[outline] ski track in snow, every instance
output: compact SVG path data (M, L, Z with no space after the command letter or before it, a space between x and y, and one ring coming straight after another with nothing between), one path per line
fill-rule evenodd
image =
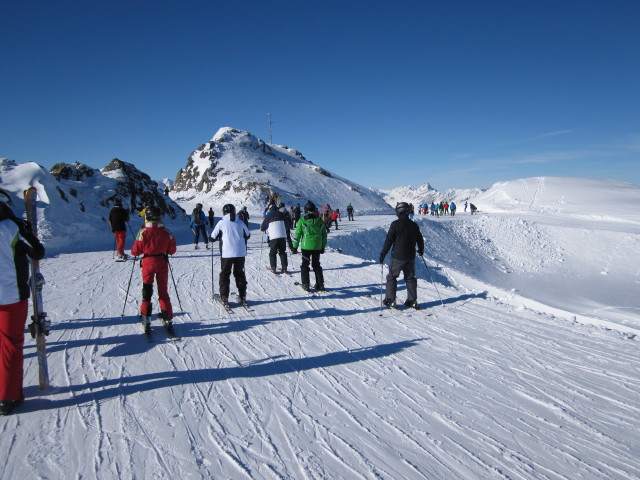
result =
M180 310L171 278L169 284L180 342L171 342L153 315L154 343L146 343L136 318L141 286L138 264L113 262L110 251L65 255L43 261L46 306L56 326L47 340L52 390L38 393L34 343L26 339L26 402L20 413L2 420L0 478L72 478L115 478L354 479L443 478L640 478L640 363L637 340L612 331L509 306L478 293L440 284L439 292L447 301L444 308L423 268L417 264L420 300L433 316L379 309L381 267L376 263L331 251L322 256L327 294L310 296L293 284L299 277L300 256L289 256L293 277L275 277L265 270L268 252L254 231L247 260L249 312L232 302L234 312L228 315L212 297L210 252L182 244L170 262L184 312ZM216 243L213 252L216 294L218 286L219 257ZM340 223L345 233L356 233L356 224ZM399 282L398 302L405 299L404 281ZM123 301L132 271L128 302Z

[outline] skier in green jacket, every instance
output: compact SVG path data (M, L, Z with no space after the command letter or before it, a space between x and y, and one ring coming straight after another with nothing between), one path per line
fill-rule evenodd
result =
M294 248L293 254L297 253L298 246L300 247L302 256L301 271L301 283L304 290L309 291L310 285L310 271L309 264L313 268L316 282L314 288L321 291L324 290L324 281L322 268L320 264L320 255L324 253L327 242L327 229L323 220L319 217L315 204L310 201L308 201L304 208L305 215L298 222L294 234L293 246Z

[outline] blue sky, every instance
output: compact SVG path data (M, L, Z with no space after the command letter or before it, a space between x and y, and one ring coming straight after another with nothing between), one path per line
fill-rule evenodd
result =
M172 0L20 1L0 0L0 156L50 167L57 162L81 162L100 169L115 157L130 162L155 178L174 177L192 152L223 126L244 129L269 142L268 113L273 117L273 142L296 148L314 163L365 186L385 188L429 182L437 189L487 187L497 181L534 176L568 176L617 179L640 184L640 4L637 0L435 1L256 1Z

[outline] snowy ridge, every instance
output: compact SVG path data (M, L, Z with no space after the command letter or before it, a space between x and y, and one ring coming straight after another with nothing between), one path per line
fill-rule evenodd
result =
M131 215L131 228L136 232L140 225L137 214L144 204L145 194L153 195L156 204L161 205L166 213L164 220L169 228L177 227L182 229L188 220L182 209L169 198L156 191L155 183L148 176L136 171L132 164L127 164L130 169L126 174L117 169L103 173L95 169L83 169L79 179L73 174L68 178L59 179L35 163L20 164L12 160L0 159L0 187L12 193L14 210L19 216L24 214L24 205L21 193L30 186L36 186L38 193L39 234L50 256L63 252L113 249L113 238L108 222L108 215L115 197L121 197L124 207L137 207ZM57 166L71 172L78 173L74 166ZM128 239L127 248L132 240Z
M375 192L325 170L309 161L296 150L285 146L270 145L245 131L224 127L219 130L210 141L204 144L190 155L186 166L179 171L170 196L190 211L196 203L202 203L207 210L211 206L219 213L225 203L233 203L237 208L246 205L251 215L260 215L270 200L276 199L287 204L304 206L308 199L319 205L328 204L345 212L347 204L351 202L359 214L391 212L388 206Z

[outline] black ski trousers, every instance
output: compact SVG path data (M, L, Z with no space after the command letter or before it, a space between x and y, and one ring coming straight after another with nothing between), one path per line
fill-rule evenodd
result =
M287 254L286 251L287 243L285 238L279 238L277 239L270 239L269 241L270 251L269 256L271 269L275 272L277 267L277 257L279 254L282 269L287 272L288 266Z
M402 272L406 283L407 291L407 301L412 302L417 302L417 279L415 275L415 259L409 260L399 260L392 258L389 267L389 272L386 278L386 290L385 299L394 302L396 301L397 279Z
M324 287L323 271L320 262L321 250L303 250L301 252L302 259L301 268L301 281L302 285L310 286L310 264L314 271L316 283L316 287Z
M230 291L230 278L232 271L234 276L237 289L240 297L246 297L247 282L245 272L245 257L235 257L233 258L221 258L221 269L219 277L220 293L220 297L228 299Z
M194 236L194 244L198 246L199 240L199 235L201 232L205 244L208 244L208 241L205 224L197 224L193 226Z

